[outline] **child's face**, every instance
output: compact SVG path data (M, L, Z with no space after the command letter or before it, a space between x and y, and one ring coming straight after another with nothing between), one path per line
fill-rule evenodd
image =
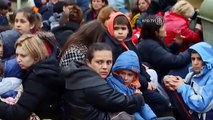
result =
M0 41L0 58L4 57L3 56L3 44L1 39Z
M103 7L106 5L104 4L106 3L102 2L102 0L92 0L92 7L93 9L98 11L99 10Z
M30 32L34 27L36 25L31 25L30 23L24 15L23 12L20 12L16 14L15 21L15 25L14 25L16 30L17 30L22 34L26 33L30 33Z
M119 74L118 72L119 76L121 76L123 80L125 85L128 86L130 86L133 80L135 79L136 75L135 73L129 70L121 70L120 72L119 70Z
M93 69L104 79L107 77L111 70L112 64L112 52L108 50L102 50L100 51L96 51L94 52L92 60L90 61L91 62L87 61L87 65Z
M127 25L119 25L115 24L114 27L114 34L115 38L119 41L122 41L127 38L127 36L129 32Z
M200 73L202 68L204 64L202 60L202 59L198 53L192 53L191 56L191 61L193 69L196 74Z

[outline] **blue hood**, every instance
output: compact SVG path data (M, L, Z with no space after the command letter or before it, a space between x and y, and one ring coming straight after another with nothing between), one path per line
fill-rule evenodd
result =
M4 77L14 77L21 78L22 72L22 71L16 60L16 58L12 59L9 59L11 60L5 61L4 65L5 63L4 68Z
M2 40L3 46L3 58L7 58L10 57L15 54L15 44L17 40L21 35L19 32L14 29L10 30L8 30L0 33L0 40Z
M118 70L124 69L128 70L133 71L136 73L139 73L140 71L139 60L137 54L133 51L129 50L129 51L124 52L119 56L115 62L114 66L113 64L112 72L116 72Z
M198 43L193 45L188 49L194 50L200 55L205 64L207 68L208 69L212 69L213 67L213 49L211 45L209 43L205 42L200 42Z

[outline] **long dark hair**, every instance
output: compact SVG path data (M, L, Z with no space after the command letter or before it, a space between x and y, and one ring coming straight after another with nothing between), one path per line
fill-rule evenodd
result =
M159 32L159 29L164 25L164 21L163 18L155 15L150 15L148 16L144 19L142 21L143 25L142 26L142 31L140 35L141 38L146 39L158 40L159 39L157 35L156 36L156 32Z
M93 43L97 42L102 41L105 30L103 26L100 21L96 20L91 20L93 21L90 21L84 24L79 28L77 32L73 33L69 38L67 42L66 41L64 48L63 46L62 51L60 55L61 57L69 47L74 44L76 45L80 45L80 44L84 45L88 47Z

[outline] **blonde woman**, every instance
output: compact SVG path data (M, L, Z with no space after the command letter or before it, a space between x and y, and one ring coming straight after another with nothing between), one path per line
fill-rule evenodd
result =
M167 34L166 38L165 36L165 41L166 45L168 45L172 44L175 40L176 35L179 34L181 35L183 39L183 43L181 45L180 51L183 51L187 49L192 44L202 41L202 36L201 38L202 31L201 26L198 22L195 26L195 31L193 31L189 28L190 18L194 16L195 12L194 8L193 7L190 3L185 0L179 0L173 7L171 11L165 13L164 19L165 21L165 26Z
M36 35L30 35L22 35L15 44L17 61L19 65L24 72L23 79L22 77L23 83L23 92L16 104L12 105L2 102L0 102L0 118L4 119L8 119L15 120L15 119L22 120L30 119L29 118L32 112L39 116L39 118L44 119L61 119L60 104L60 96L59 89L62 85L60 75L60 69L57 62L56 57L48 55L47 49L42 40L40 40Z

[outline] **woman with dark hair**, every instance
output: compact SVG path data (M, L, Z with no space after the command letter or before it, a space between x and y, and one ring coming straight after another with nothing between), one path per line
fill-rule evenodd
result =
M177 48L178 44L176 43L169 47L171 48L166 47L163 40L166 35L163 18L158 16L157 16L152 15L147 17L147 18L143 20L143 24L142 28L143 30L141 33L141 41L137 46L139 53L141 56L143 61L147 62L149 63L151 68L155 70L158 74L160 82L162 77L168 73L170 69L176 69L181 68L187 66L190 62L190 53L186 50L185 52L181 53L177 53ZM180 39L176 39L176 42L180 42L182 40Z
M97 19L97 17L99 13L102 8L108 5L108 0L90 0L90 9L87 10L84 14L84 21L87 22L91 20L93 20Z
M62 50L60 57L60 66L63 67L67 67L71 61L77 60L75 61L80 61L84 60L86 55L87 49L92 43L100 41L104 38L103 37L105 31L101 23L97 20L92 20L94 21L91 21L82 25L78 30L77 32L73 33L65 44Z

